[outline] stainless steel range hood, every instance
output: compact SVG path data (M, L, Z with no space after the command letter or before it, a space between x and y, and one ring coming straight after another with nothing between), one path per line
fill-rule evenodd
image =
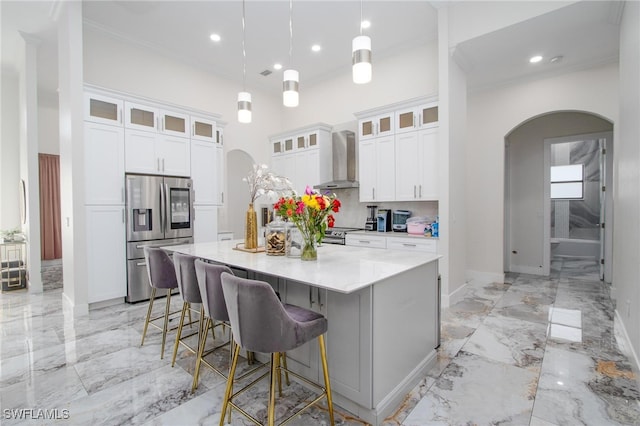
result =
M332 181L322 183L313 187L315 188L325 190L352 188L358 188L359 184L356 178L356 143L355 132L348 130L341 131L332 133L333 177Z

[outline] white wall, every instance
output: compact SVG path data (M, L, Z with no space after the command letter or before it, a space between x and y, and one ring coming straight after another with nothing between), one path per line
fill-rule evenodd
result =
M19 140L20 136L19 125L18 74L12 71L3 68L1 76L1 85L0 134L0 201L0 229L12 229L20 226L20 217L18 205L19 200L18 183L20 178L19 155L20 147Z
M536 118L515 129L507 138L510 166L509 181L510 219L505 218L505 225L511 225L509 234L511 243L510 250L516 250L518 254L510 254L511 271L536 274L543 274L544 232L544 218L543 214L545 201L544 192L544 140L564 136L612 131L613 127L611 123L589 114L574 112L560 112Z
M59 136L59 121L58 98L57 94L38 90L38 145L39 153L58 155L60 151Z
M640 289L638 284L640 280L639 260L640 240L640 187L640 72L640 2L625 2L620 33L620 87L625 89L620 91L620 116L614 154L616 187L614 191L615 208L614 217L614 255L613 282L616 288L617 312L623 323L636 355L636 367L638 363L637 355L640 351Z
M437 43L434 42L378 60L375 56L375 45L373 52L373 77L370 83L363 85L353 84L350 67L341 76L307 87L301 75L300 96L300 106L292 109L286 108L284 112L283 127L282 131L302 127L319 121L334 125L340 123L356 120L354 113L368 109L386 105L424 95L438 95L438 62Z
M504 227L504 152L505 138L515 127L536 116L554 111L585 111L600 115L615 123L618 121L618 68L616 63L595 68L544 79L507 86L470 95L468 102L468 125L466 203L469 210L474 213L467 216L467 269L498 274L503 273Z

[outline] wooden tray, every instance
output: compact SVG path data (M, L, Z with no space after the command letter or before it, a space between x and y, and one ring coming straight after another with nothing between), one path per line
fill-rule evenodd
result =
M244 247L244 243L239 243L232 249L236 250L251 253L258 253L265 252L265 248L264 246L260 246L256 248L252 249L248 249Z

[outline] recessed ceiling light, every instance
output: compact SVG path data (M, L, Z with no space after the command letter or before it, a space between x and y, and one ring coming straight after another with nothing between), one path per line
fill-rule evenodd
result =
M562 61L563 57L562 55L559 55L554 57L549 60L550 63L558 63Z
M371 25L370 21L364 20L361 23L361 27L362 29L366 29L370 27Z
M278 63L275 63L273 66L273 67L275 70L279 70L282 69L282 64Z
M541 61L542 61L543 57L539 55L535 55L537 56L532 56L529 60L530 63L537 63Z
M317 44L314 44L311 48L311 50L315 52L319 52L321 50L321 46Z
M219 42L221 39L220 35L214 33L210 35L210 39L215 42Z

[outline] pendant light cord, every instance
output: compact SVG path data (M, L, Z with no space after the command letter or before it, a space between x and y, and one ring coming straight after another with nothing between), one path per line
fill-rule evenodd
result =
M293 42L292 41L293 37L292 20L292 6L293 0L290 0L289 4L290 8L289 12L289 27L290 33L289 54L289 67L293 67L292 60L292 46Z
M242 41L243 63L243 91L246 91L246 61L245 38L245 0L243 0L242 3L242 28L243 36Z
M361 0L360 3L360 26L359 24L360 30L360 36L362 36L362 29L363 23L362 25L363 19L363 0Z

